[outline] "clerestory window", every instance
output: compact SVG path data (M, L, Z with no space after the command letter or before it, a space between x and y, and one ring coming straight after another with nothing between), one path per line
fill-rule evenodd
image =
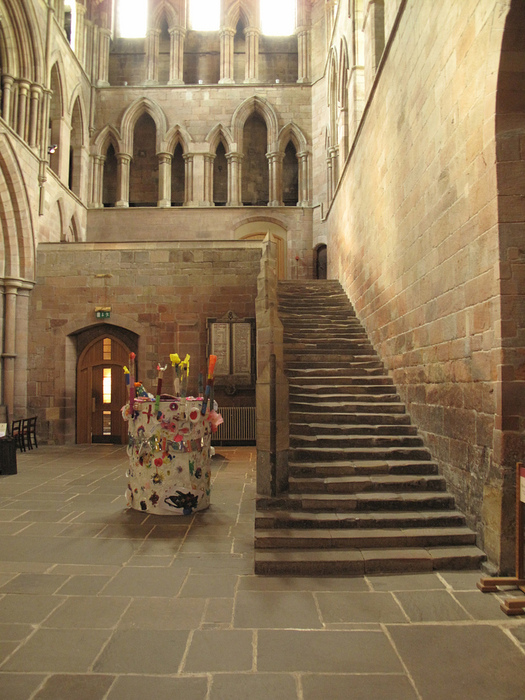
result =
M220 27L220 0L189 0L189 17L191 30L199 31L217 31Z
M117 36L124 38L143 38L146 36L147 22L148 0L117 0L116 5L116 18Z
M277 36L288 36L294 34L296 26L296 8L297 0L260 0L260 8L261 28L262 34Z

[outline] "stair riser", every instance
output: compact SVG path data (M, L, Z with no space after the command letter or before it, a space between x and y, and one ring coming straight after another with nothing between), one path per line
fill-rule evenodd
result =
M417 436L417 431L415 426L407 425L396 425L380 426L359 424L354 426L350 425L311 424L290 422L290 439L300 440L310 437L314 437L323 438L329 436L334 436L344 439L354 436L358 436L362 438L372 437L381 437L383 436L392 437L400 436L407 437Z
M302 517L297 513L293 513L293 519L274 517L256 517L254 526L258 529L285 529L290 528L307 529L327 529L331 530L344 529L355 529L359 530L376 529L439 528L465 527L466 523L465 516L457 515L429 517L424 517L417 514L397 514L381 518L371 516L366 518L353 515L349 515L345 518L344 514L333 515L333 519L321 520L309 520L306 516Z
M290 479L289 492L295 494L345 494L349 495L361 493L392 492L445 492L446 485L444 479L438 478L425 480L419 478L409 482L403 481L396 483L389 482L384 484L376 481L366 482L351 482L345 481L341 483L325 483L318 480L294 479Z
M451 536L437 534L432 536L418 536L404 535L378 538L353 536L332 538L328 537L322 539L321 541L317 538L309 538L307 533L302 537L268 537L258 538L256 533L255 545L256 549L317 549L321 547L331 549L383 549L416 548L459 546L475 545L475 535L468 534Z
M342 459L364 461L368 459L373 461L382 460L431 460L430 454L427 450L415 448L411 450L401 448L397 449L393 448L389 450L385 448L375 450L372 452L365 449L361 450L354 448L349 448L335 452L328 450L296 448L290 450L290 461L295 462L309 463L318 462L329 462Z
M291 477L302 478L335 478L343 476L369 476L392 475L432 475L437 473L438 469L436 464L430 461L422 463L415 460L412 466L410 464L406 465L387 464L379 466L372 463L370 466L355 466L351 464L340 466L330 466L330 464L309 466L299 465L289 465L289 473Z
M339 499L335 494L333 498L317 499L313 496L304 495L300 501L302 510L322 512L323 511L362 512L392 512L417 511L430 509L445 510L454 508L454 498L445 494L441 496L430 496L426 499L410 500L408 496L398 501L386 499L374 500L372 496L365 499Z
M424 448L423 440L419 437L393 436L386 436L378 437L366 436L362 437L356 436L348 436L342 437L334 436L330 437L304 438L290 436L290 448L295 449L307 448L311 449L326 448L338 451L355 447L364 449L367 448L390 448L419 447Z
M329 425L334 422L337 426L347 426L366 425L372 428L376 428L384 427L386 430L389 426L400 427L408 427L410 424L410 417L404 411L404 406L393 404L389 406L389 413L378 413L368 412L364 413L361 409L359 413L348 412L344 413L335 412L332 410L328 411L316 411L302 412L294 411L289 414L289 420L291 425L295 425L308 424L312 423Z
M394 396L396 401L399 400L395 387L384 385L359 385L353 384L328 386L289 383L289 393L292 398L303 397L326 400L326 397L335 397L339 398L354 397L383 396L390 402Z

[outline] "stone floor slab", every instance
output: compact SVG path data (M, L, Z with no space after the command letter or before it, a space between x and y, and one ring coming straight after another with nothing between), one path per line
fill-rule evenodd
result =
M187 656L182 670L186 673L199 673L225 671L251 671L253 667L253 636L251 632L242 630L197 630L193 635Z
M396 597L411 622L429 622L452 621L468 620L473 619L468 613L455 599L451 594L446 591L413 591L409 592L397 592Z
M400 673L403 668L389 641L382 632L352 631L301 631L261 630L258 634L257 657L257 667L259 671L291 672L372 673Z
M324 674L306 674L301 677L303 692L303 700L319 700L323 698L331 700L419 700L416 693L407 676L402 675L378 675L374 674L358 675L344 674L340 675Z
M465 626L421 625L409 625L389 628L395 646L424 700L464 700L469 697L478 700L521 700L525 695L525 657L501 629L489 625Z
M206 677L177 677L139 676L135 675L131 677L125 676L118 677L107 696L107 700L146 700L150 698L156 700L207 700L208 681Z
M298 700L296 679L290 674L248 673L240 673L238 674L214 674L212 682L209 700Z
M44 684L34 697L34 700L72 700L76 698L84 700L99 700L104 697L114 681L114 676L92 674L80 675L73 675L55 674L46 679Z
M320 629L322 625L313 594L309 592L255 591L239 591L236 596L234 612L234 628L283 628L306 629Z
M165 673L176 674L184 653L189 633L181 630L119 629L113 635L93 666L93 670L98 673L121 674L161 674Z
M315 594L323 622L328 624L333 623L339 623L406 622L406 616L392 595L386 592L319 592Z

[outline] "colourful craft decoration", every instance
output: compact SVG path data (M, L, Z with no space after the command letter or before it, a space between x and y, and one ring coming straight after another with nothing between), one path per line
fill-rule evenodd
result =
M223 418L215 413L201 414L201 400L190 397L186 399L173 397L168 400L159 400L159 411L154 410L155 404L151 399L136 396L133 412L128 404L122 408L123 417L128 423L129 442L128 447L129 465L126 497L128 506L138 510L161 515L186 515L208 508L210 501L210 444L216 421Z

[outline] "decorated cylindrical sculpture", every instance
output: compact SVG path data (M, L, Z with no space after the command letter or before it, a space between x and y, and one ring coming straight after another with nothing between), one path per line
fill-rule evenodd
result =
M127 474L128 482L126 493L128 506L138 510L161 515L186 515L207 508L210 502L210 445L212 429L220 416L213 411L201 414L202 400L174 398L160 401L158 411L155 400L136 397L132 411L128 403L122 410L124 419L128 421L129 440L128 444L129 468Z

